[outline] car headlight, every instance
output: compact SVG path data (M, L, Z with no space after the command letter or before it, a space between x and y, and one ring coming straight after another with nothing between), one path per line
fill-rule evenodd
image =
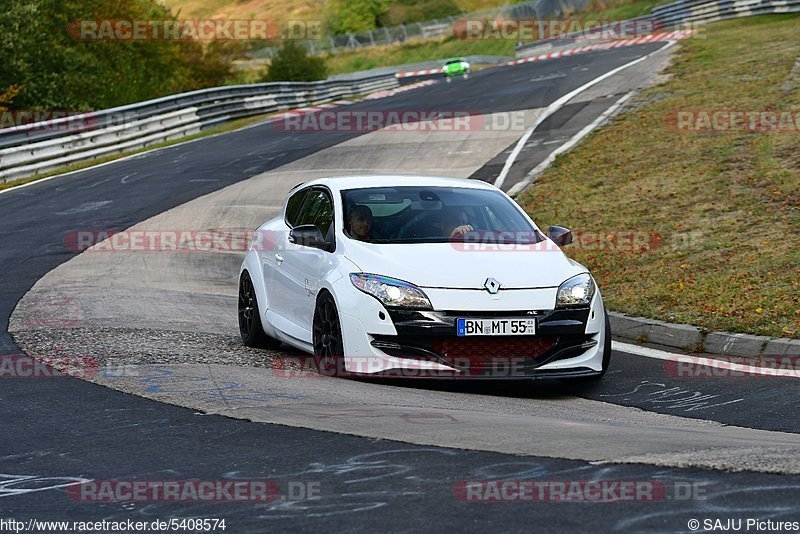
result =
M460 64L463 69L467 69L469 68L469 64L465 62L464 62Z
M376 298L386 306L391 307L405 307L423 309L433 309L427 296L416 286L404 281L378 275L362 273L351 273L350 277L351 281L356 288Z
M560 285L557 293L556 307L565 307L587 305L591 302L596 289L594 281L588 273L584 273L573 277L567 280Z

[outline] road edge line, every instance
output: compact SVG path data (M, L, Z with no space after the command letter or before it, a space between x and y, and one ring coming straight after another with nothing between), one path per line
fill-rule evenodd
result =
M667 44L641 57L613 69L607 72L566 94L550 104L518 141L512 152L507 159L501 171L494 182L494 186L501 189L511 168L522 149L536 129L539 126L550 116L560 109L566 103L577 95L623 70L644 61L653 55L675 45L677 41L667 41Z
M532 183L536 176L547 168L555 159L559 155L569 150L621 108L623 104L636 94L636 91L630 91L619 99L606 110L591 123L578 132L566 142L548 155L548 156L526 175L524 179L517 183L509 189L508 195L513 197L522 192L526 187Z
M612 350L643 357L665 361L671 361L677 364L684 363L690 365L712 367L730 372L741 373L745 375L758 375L778 377L800 378L800 370L778 369L760 367L721 360L714 356L693 356L685 354L674 353L613 340L612 345Z

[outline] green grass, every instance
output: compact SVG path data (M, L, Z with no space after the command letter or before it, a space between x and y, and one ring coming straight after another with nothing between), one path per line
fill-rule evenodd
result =
M673 0L621 0L623 1L612 2L605 6L592 12L591 17L599 20L608 21L624 20L646 15L650 14L654 7L675 1Z
M397 45L372 47L352 52L346 52L329 56L326 60L330 75L371 69L381 67L414 63L447 58L474 55L486 55L513 56L515 43L510 41L486 40L462 40L451 37L445 39L413 42Z
M578 232L636 231L661 235L661 245L638 253L573 248L569 253L594 272L610 309L674 322L694 324L707 329L800 338L800 132L686 131L670 127L667 118L679 110L800 111L800 79L790 89L786 84L795 61L800 56L799 17L770 15L709 25L701 38L683 40L669 71L674 76L664 84L642 91L630 109L560 158L518 199L540 225L563 224Z

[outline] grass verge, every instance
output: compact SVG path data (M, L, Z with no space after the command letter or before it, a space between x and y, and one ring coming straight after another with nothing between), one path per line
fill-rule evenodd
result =
M674 76L663 84L641 92L631 108L557 160L518 199L538 223L569 225L576 233L629 231L660 235L660 242L648 240L653 247L639 252L613 250L603 244L574 248L567 252L594 272L609 308L640 316L696 325L709 329L800 339L800 123L792 131L776 132L678 130L672 122L675 112L688 110L791 111L793 116L800 114L800 78L793 66L800 55L797 15L769 15L709 25L701 38L683 40L668 71Z
M381 67L423 62L433 60L473 55L514 56L515 45L514 41L484 40L462 40L451 36L450 38L408 42L401 45L378 46L366 48L351 52L344 52L326 57L326 63L330 75L361 71Z
M592 16L599 20L604 21L624 20L647 15L657 6L668 3L675 0L620 0L609 3L608 6L597 10Z

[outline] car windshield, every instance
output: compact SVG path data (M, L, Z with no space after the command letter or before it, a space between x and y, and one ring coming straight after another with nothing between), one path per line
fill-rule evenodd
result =
M538 243L544 238L512 202L498 191L453 187L404 186L351 189L342 192L344 211L344 231L350 238L373 243L437 243L455 241L483 243L508 243L527 244Z

